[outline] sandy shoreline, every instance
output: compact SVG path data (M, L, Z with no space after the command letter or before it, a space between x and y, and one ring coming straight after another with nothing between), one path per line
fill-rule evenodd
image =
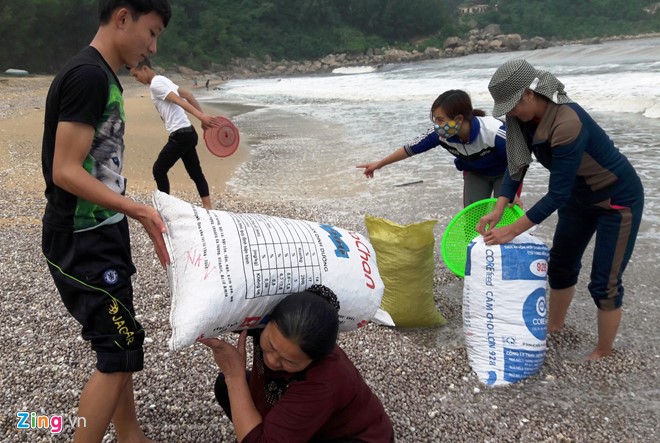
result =
M582 293L571 309L576 320L566 332L549 339L545 364L539 374L509 387L489 389L480 384L470 369L462 338L461 283L438 267L435 277L435 302L449 323L440 329L399 330L372 325L340 336L340 345L354 361L391 416L399 443L447 442L619 442L642 443L658 441L658 355L638 346L627 346L608 359L587 363L576 358L594 343L594 310L589 297ZM46 429L16 430L18 410L64 416L66 420L75 417L79 392L92 369L94 359L87 343L78 338L80 328L63 307L40 252L41 220L44 203L40 158L44 101L50 77L0 79L0 239L0 308L6 315L0 326L2 345L0 386L3 390L0 437L3 441L32 442L71 441L71 428L53 436ZM144 370L135 376L137 414L148 436L162 442L234 442L233 428L213 399L212 387L217 370L207 349L197 345L175 352L168 351L169 290L166 276L154 256L152 245L140 227L131 221L133 254L138 271L134 278L136 311L147 332ZM151 164L166 138L164 127L148 96L148 89L123 76L127 117L126 173L131 197L148 203L152 189ZM243 201L229 194L223 185L242 161L249 161L249 141L246 136L237 155L222 160L212 156L198 145L205 172L213 189L215 208L239 212L253 212L332 223L339 217L323 208L310 208L273 201ZM181 167L172 172L173 194L194 203L198 201L193 185ZM645 282L626 289L632 294L638 293L650 300L657 284ZM657 338L647 323L649 340ZM111 430L105 441L115 441Z
M131 76L122 76L120 80L124 88L125 108L127 121L125 139L126 144L124 173L128 181L128 192L150 191L156 188L151 172L152 165L162 147L167 140L167 132L149 96L149 87L137 83ZM10 165L12 161L8 151L15 145L30 146L29 152L22 151L31 160L35 159L40 162L40 155L45 97L52 77L44 76L22 78L4 78L0 83L0 92L3 96L4 105L0 108L0 134L4 142L0 145L0 165ZM238 166L249 158L249 142L246 136L242 135L241 143L238 150L231 157L221 158L212 155L206 148L203 141L203 132L199 120L189 116L198 133L200 140L197 147L203 169L211 189L211 195L218 197L224 192L227 181ZM169 173L171 184L172 194L196 192L193 184L180 161ZM43 179L39 177L26 176L24 183L19 175L14 185L42 191ZM222 115L230 118L234 112L213 106L202 104L204 111L211 115Z

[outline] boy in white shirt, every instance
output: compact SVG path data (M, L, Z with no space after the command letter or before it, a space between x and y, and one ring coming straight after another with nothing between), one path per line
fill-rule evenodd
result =
M198 140L198 135L188 118L185 111L191 114L200 120L203 128L214 127L220 124L216 119L204 113L192 93L177 85L165 76L159 75L153 70L147 58L129 71L141 83L150 86L151 97L162 119L169 134L168 140L159 155L153 166L153 175L159 190L166 193L170 192L170 183L167 175L169 171L179 159L183 161L186 171L195 184L204 208L208 209L212 208L208 184L202 170L196 147Z

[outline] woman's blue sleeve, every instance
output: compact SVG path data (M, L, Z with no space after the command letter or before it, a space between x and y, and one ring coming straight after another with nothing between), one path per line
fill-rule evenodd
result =
M440 143L439 137L435 131L432 128L424 134L422 134L410 143L403 145L404 149L408 156L412 156L429 150L438 146Z

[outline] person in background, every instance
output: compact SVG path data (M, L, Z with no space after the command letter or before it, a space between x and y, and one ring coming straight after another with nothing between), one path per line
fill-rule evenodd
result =
M373 178L375 171L385 166L440 146L456 157L454 161L456 168L463 173L464 184L463 191L463 207L480 200L490 198L498 193L507 164L506 155L506 139L505 126L501 120L485 115L484 111L473 108L469 95L461 90L449 90L442 93L432 104L430 116L433 127L412 142L404 145L379 161L357 165L357 168L363 168L366 178ZM515 203L522 204L518 199Z
M126 180L121 174L123 165L125 117L121 85L115 73L123 66L135 66L148 55L156 52L158 38L169 22L171 11L168 0L100 0L99 5L99 27L90 44L67 62L53 80L46 99L42 153L42 169L46 186L45 194L47 201L43 218L42 249L55 284L67 309L82 326L82 338L89 341L97 357L96 368L81 392L77 413L79 419L73 441L82 443L101 442L111 420L119 441L148 442L136 418L132 374L143 369L143 344L145 332L135 316L131 276L137 271L132 261L127 216L137 220L151 238L162 267L170 261L163 238L166 227L155 208L136 202L125 196Z
M216 398L234 425L238 441L245 443L261 441L306 442L313 441L387 443L394 440L392 424L380 401L367 385L357 369L336 342L339 324L338 315L339 303L335 294L326 286L314 285L307 290L287 296L274 309L265 328L251 331L254 337L253 365L246 378L246 361L245 344L248 330L240 333L237 347L217 338L207 338L198 340L212 349L215 360L222 372L216 380L215 389Z
M621 320L624 291L622 277L633 251L643 212L644 194L642 183L634 168L603 130L582 107L571 101L564 90L564 85L550 72L537 70L525 60L517 59L505 63L497 69L488 86L494 101L493 115L506 115L508 167L498 200L492 212L481 219L475 229L483 235L487 245L506 243L558 211L558 220L549 257L548 278L550 287L548 333L562 331L569 306L573 298L584 252L594 234L596 238L590 281L588 288L598 310L597 320L598 340L588 359L596 359L610 355ZM531 154L550 172L548 192L516 222L508 226L493 228L501 218L505 205L510 202L532 159Z
M187 116L186 111L200 120L204 129L221 125L216 119L204 113L194 96L191 92L175 84L165 76L157 75L148 59L144 60L130 70L133 77L142 84L149 85L152 100L161 117L169 134L168 141L162 149L153 166L153 175L159 190L169 194L170 188L168 172L180 158L188 174L195 184L202 201L202 206L207 209L212 209L208 183L204 175L196 148L198 141L198 135Z

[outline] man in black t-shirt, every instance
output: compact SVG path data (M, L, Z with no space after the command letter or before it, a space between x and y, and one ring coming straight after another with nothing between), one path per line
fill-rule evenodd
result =
M89 341L97 356L96 368L81 393L78 411L79 419L74 438L76 442L101 442L111 420L119 441L147 441L136 418L133 392L132 373L142 369L144 329L135 318L131 277L135 272L131 254L127 216L139 221L152 240L159 260L164 267L169 259L162 235L167 228L156 210L125 197L126 179L122 176L125 118L121 85L115 73L123 66L134 66L156 51L157 38L169 22L171 11L168 0L99 0L100 26L91 43L65 65L52 82L46 103L42 152L42 168L46 185L47 203L43 219L42 248L55 283L66 307L82 326L82 337Z

